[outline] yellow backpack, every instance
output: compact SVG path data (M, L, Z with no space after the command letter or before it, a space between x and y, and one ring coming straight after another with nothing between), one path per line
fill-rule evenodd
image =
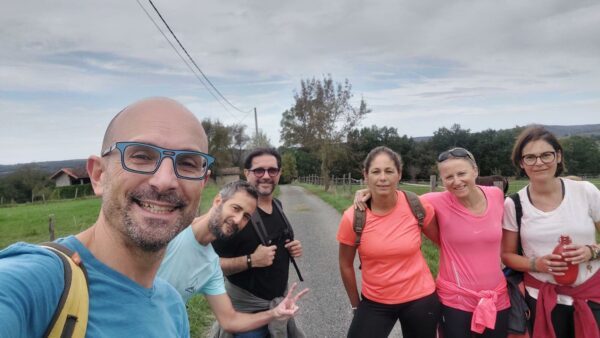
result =
M60 258L63 263L64 269L64 288L57 307L44 335L44 337L55 338L81 338L85 337L88 319L89 303L89 294L87 273L79 255L64 246L54 242L46 242L39 245L56 254Z

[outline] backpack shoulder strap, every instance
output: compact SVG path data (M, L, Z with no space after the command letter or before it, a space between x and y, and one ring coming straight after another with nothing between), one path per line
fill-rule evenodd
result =
M289 220L283 211L282 203L279 199L275 198L273 198L275 207L276 207L279 213L283 219L286 227L285 231L287 236L290 240L294 240L294 233L291 224Z
M353 229L356 234L355 245L357 248L360 244L363 229L366 222L366 210L364 210L354 209L353 228Z
M268 242L268 235L266 229L262 220L259 214L258 207L257 208L251 215L251 222L254 229L258 236L260 241L261 241L262 245L267 246L271 243Z
M515 207L516 220L518 228L518 254L521 255L523 254L522 249L520 234L521 226L521 221L523 213L522 212L522 207L520 199L518 193L514 193L509 195L509 197L513 200Z
M280 200L276 198L273 198L275 207L276 207L284 222L285 223L284 236L291 241L294 240L294 233L291 224L289 220L283 211L282 204ZM289 255L290 262L291 262L295 269L297 274L300 281L304 281L298 266L295 260L295 258Z
M520 233L520 231L522 214L522 207L520 199L518 193L514 193L509 195L509 196L513 201L515 206L516 216L516 220L518 227Z
M409 191L402 190L402 191L406 197L412 213L417 220L419 226L421 229L424 225L424 221L426 213L422 204L417 194L413 192Z
M88 280L87 273L79 255L62 245L54 242L41 243L40 246L49 250L56 254L63 261L64 273L64 288L57 307L44 335L44 337L54 338L63 337L85 337L88 319L89 303L89 299Z

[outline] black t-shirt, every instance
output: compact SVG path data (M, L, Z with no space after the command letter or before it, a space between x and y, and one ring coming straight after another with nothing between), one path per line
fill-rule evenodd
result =
M289 271L289 253L284 246L286 239L284 233L285 223L276 206L273 205L272 214L267 214L262 209L257 208L266 230L272 245L277 245L275 257L272 265L268 267L254 268L231 275L227 277L229 281L235 285L244 289L261 298L268 300L284 295L287 284ZM212 244L217 254L221 257L227 258L243 256L253 253L261 242L253 226L250 221L244 229L229 239L225 240L216 240Z

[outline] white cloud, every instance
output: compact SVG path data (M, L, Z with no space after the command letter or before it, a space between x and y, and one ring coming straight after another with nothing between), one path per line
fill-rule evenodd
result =
M362 125L390 125L411 136L429 135L439 127L458 123L474 130L505 127L532 122L555 124L600 123L598 98L600 90L600 5L592 1L436 1L348 0L285 2L271 0L221 2L223 1L153 1L198 64L227 98L244 111L257 107L259 126L275 144L278 140L281 113L293 104L293 92L302 79L330 74L337 80L350 79L357 101L362 95L373 110ZM201 118L219 119L226 124L242 121L253 131L253 115L225 110L194 77L135 1L76 2L64 1L43 2L26 0L6 3L1 12L0 49L0 118L10 122L0 125L0 163L86 157L89 151L95 152L105 125L113 114L129 103L142 97L164 95L179 98ZM147 2L140 0L146 10L162 25ZM19 151L4 144L18 144Z

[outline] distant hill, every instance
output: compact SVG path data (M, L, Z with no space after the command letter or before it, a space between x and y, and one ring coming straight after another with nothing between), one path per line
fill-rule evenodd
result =
M588 125L578 125L568 126L548 125L544 126L558 137L576 136L574 135L583 136L600 135L600 124L592 124Z
M585 136L600 135L600 124L589 124L585 125L572 125L568 126L552 125L544 125L547 129L553 133L559 138L571 136ZM427 141L433 137L431 136L421 136L412 138L417 142L422 142Z
M6 175L11 173L23 166L30 165L34 166L39 169L46 172L50 175L54 173L62 168L84 167L86 163L86 159L74 159L72 160L53 161L41 162L36 162L23 164L5 165L0 165L0 176Z

